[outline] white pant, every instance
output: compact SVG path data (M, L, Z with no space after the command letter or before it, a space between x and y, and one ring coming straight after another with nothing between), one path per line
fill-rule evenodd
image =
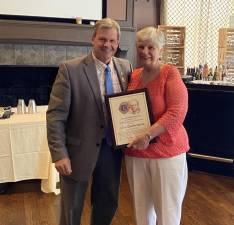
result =
M182 204L186 189L187 184L188 170L187 171L186 153L174 157L157 159L139 158L125 156L125 160L128 179L134 203L136 221L137 225L156 225L156 219L158 225L180 225Z

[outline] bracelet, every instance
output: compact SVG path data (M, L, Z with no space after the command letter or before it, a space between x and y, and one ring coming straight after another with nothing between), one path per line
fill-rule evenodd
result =
M147 132L145 135L147 136L149 142L153 139L152 135L149 135L151 134Z

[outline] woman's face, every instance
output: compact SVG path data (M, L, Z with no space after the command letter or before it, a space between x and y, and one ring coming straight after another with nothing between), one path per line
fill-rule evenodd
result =
M136 46L137 50L138 64L139 62L140 66L147 67L152 67L158 64L161 54L162 49L160 49L154 45L155 44L148 40L144 41L142 41L137 43Z

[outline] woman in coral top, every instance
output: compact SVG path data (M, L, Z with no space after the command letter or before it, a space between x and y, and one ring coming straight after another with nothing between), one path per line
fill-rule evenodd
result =
M133 71L129 85L129 90L144 88L148 89L154 120L154 124L130 143L125 151L125 158L127 174L131 192L133 197L136 221L137 225L156 225L156 220L158 225L180 225L182 204L186 189L188 172L187 170L186 153L189 149L188 137L185 129L183 125L188 106L188 97L187 90L176 67L171 65L161 63L160 58L163 49L164 41L164 35L153 27L147 27L137 32L136 39L136 44L138 61L141 67ZM156 139L156 143L148 143L154 138Z

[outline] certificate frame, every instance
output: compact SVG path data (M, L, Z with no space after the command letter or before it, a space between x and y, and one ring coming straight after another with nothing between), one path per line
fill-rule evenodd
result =
M153 124L152 108L151 107L148 90L145 88L140 89L118 93L105 96L105 101L107 110L108 124L110 124L110 127L113 145L114 148L117 149L126 147L135 137ZM151 142L155 142L154 138Z

